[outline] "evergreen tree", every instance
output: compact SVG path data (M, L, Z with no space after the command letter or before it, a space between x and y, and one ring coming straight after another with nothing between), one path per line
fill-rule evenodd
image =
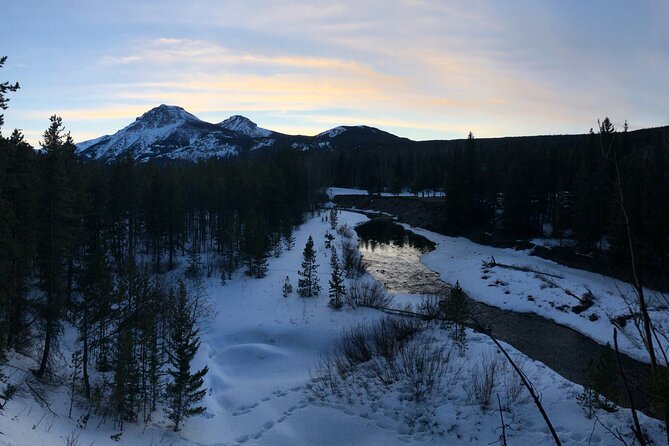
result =
M332 270L329 282L329 299L330 297L329 305L337 310L343 307L343 298L346 293L346 289L342 270L336 248L332 246L330 263Z
M196 281L202 278L203 272L203 268L201 258L195 247L191 246L189 250L189 258L188 265L184 273L187 278L193 281Z
M338 223L338 212L336 208L331 208L330 212L329 213L329 218L330 226L332 230L336 230Z
M467 296L457 280L456 283L451 289L448 297L444 303L444 316L451 324L450 335L458 347L462 356L466 348L466 336L465 325L469 315Z
M0 85L0 110L7 110L7 103L9 99L5 97L5 94L9 92L13 92L17 91L20 87L18 83L2 82ZM7 56L2 56L0 59L0 67L1 69L7 60ZM4 124L4 115L0 113L0 129Z
M326 231L325 236L324 244L326 249L331 249L332 247L332 241L336 238L328 231Z
M290 280L289 276L286 276L282 287L282 291L283 297L288 297L293 291L293 287L291 283L290 284Z
M118 426L122 430L125 421L133 422L137 419L138 407L138 402L140 390L140 377L138 367L138 359L136 355L132 325L126 320L119 328L119 332L117 338L114 372L114 378L111 399L112 408L117 417Z
M301 277L298 281L298 294L302 297L310 297L317 296L320 292L320 286L317 274L317 270L318 264L316 264L315 250L313 249L314 243L312 238L310 235L305 246L303 253L302 269L297 273Z
M195 317L187 293L185 285L180 282L177 297L177 307L170 335L169 354L169 366L168 373L170 380L166 387L167 407L168 418L174 423L173 427L174 431L179 431L182 423L185 418L205 412L205 407L197 406L206 393L206 389L202 389L203 378L209 370L207 366L192 374L190 370L190 365L200 345L199 336L199 331L195 326Z
M145 339L145 317L150 317L154 309L148 304L152 291L149 277L147 271L140 271L133 259L129 259L128 265L121 271L117 290L115 306L116 310L116 344L113 357L114 363L114 375L112 397L111 403L121 429L125 421L136 421L143 402L144 371L146 364L143 348Z
M36 229L35 176L35 155L32 147L24 141L23 135L15 129L10 138L0 137L0 254L0 309L0 313L5 315L0 321L0 357L2 357L3 345L20 349L26 347L30 339L30 328L26 320L30 306L27 297L33 275Z
M93 353L97 351L97 362L99 369L105 370L109 363L109 354L112 349L108 335L113 317L112 303L114 290L109 265L101 248L97 246L91 248L84 258L84 265L79 280L79 291L80 298L74 306L75 314L75 324L78 330L78 340L81 344L82 360L82 377L84 396L89 399L91 395L91 388L89 378L89 363Z
M394 163L392 173L390 188L390 192L396 195L402 192L403 188L405 188L407 184L407 179L405 176L405 171L404 166L405 160L401 156L397 156Z
M256 212L252 210L245 226L244 231L243 247L247 265L247 269L246 274L255 278L264 278L268 270L268 263L267 258L270 247L270 238L268 232L268 228L265 222L257 216Z
M74 244L76 221L75 202L76 196L72 181L73 165L76 161L75 146L69 133L64 134L62 119L54 115L50 118L51 124L43 135L42 150L43 176L40 190L41 222L41 237L39 242L40 288L44 291L45 299L41 307L41 312L44 329L44 339L42 356L36 375L42 378L49 368L49 363L58 346L58 340L61 330L61 318L71 284L72 253Z
M602 158L595 145L595 135L591 128L588 138L588 143L581 156L581 164L576 176L574 187L575 199L573 210L573 221L574 237L583 248L589 249L595 247L602 236L601 209L600 202L602 198L602 192L599 187L599 168Z
M284 239L287 252L288 251L292 250L294 248L295 244L295 238L290 228L288 228Z

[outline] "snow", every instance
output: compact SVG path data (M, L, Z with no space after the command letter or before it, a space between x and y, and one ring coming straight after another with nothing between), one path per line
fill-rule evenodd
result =
M294 150L304 151L309 150L309 145L303 143L299 143L295 142L291 144L291 148L296 149Z
M628 301L634 301L633 287L628 283L606 276L560 265L553 261L530 255L528 250L503 249L477 244L465 238L444 236L431 231L404 225L407 228L437 243L435 250L423 256L421 260L428 268L438 273L445 282L454 284L457 280L473 299L507 310L534 313L576 330L603 345L613 342L612 336L615 319L629 314ZM637 360L649 362L649 356L633 323L629 321L624 328L617 327L620 332L620 350ZM669 331L669 320L666 315L666 302L662 294L649 289L644 290L650 306L650 313L655 325L664 332ZM578 315L570 309L579 304L577 298L568 293L581 297L589 291L595 299L592 306ZM331 198L336 195L358 195L367 194L365 190L337 188L329 188L328 193ZM483 262L489 262L493 257L498 264L530 270L523 271L501 267L483 268ZM548 239L535 239L532 243L547 247L559 245L559 241ZM664 350L669 349L669 341L662 339Z
M261 141L260 141L255 144L251 149L251 150L255 150L270 147L274 145L276 141L275 139L269 139Z
M146 112L132 123L117 132L113 135L82 142L77 145L77 151L82 152L99 144L93 157L106 159L115 158L127 150L132 149L134 157L137 158L151 150L153 144L168 137L176 130L188 122L201 122L198 118L178 106L168 106L163 104Z
M461 237L449 237L418 228L409 229L437 243L436 250L421 257L421 261L429 268L438 273L445 282L452 283L459 281L463 288L476 300L504 309L519 312L532 312L574 329L601 344L613 343L612 335L614 326L612 319L630 314L627 302L634 299L634 291L629 283L591 272L570 268L542 258L531 256L527 250L502 249L477 244ZM649 357L633 324L629 322L621 331L620 350L638 360L649 362ZM665 330L669 328L664 300L659 293L645 289L650 305L651 317L658 328ZM569 293L582 297L589 292L595 297L591 307L579 314L570 310L580 302ZM486 268L482 265L494 258L498 264L531 269L523 271L498 266Z
M324 137L333 138L343 133L347 130L345 126L339 126L320 133L315 137Z
M135 160L144 161L157 158L164 158L195 161L216 157L226 157L240 154L241 145L234 142L235 138L267 138L273 134L270 130L262 129L244 116L235 115L217 125L206 123L180 107L161 105L143 114L132 123L110 136L108 135L91 140L82 142L77 145L77 150L95 159L112 160L120 157L129 151ZM254 149L274 145L274 139L256 142Z
M268 137L272 135L271 131L257 126L254 122L243 116L239 115L234 115L218 124L219 126L235 132L243 134L252 137Z
M360 189L350 188L331 187L327 189L328 196L331 200L334 196L341 195L368 195L368 191ZM444 196L443 191L434 191L428 190L419 192L416 194L405 190L396 194L394 193L382 192L380 195L384 197L391 197L400 196L407 197L422 196L424 193L426 197L440 196Z
M454 355L444 384L445 391L434 396L433 425L423 428L407 423L417 406L401 398L401 389L377 389L379 400L355 399L351 401L331 397L312 399L306 389L321 359L332 350L343 329L360 323L370 325L385 315L377 310L360 308L335 311L327 306L326 290L330 272L328 251L324 248L324 234L331 228L318 215L304 223L295 234L295 248L269 260L269 274L263 279L248 278L240 271L223 286L217 278L206 281L208 293L217 310L216 318L202 334L202 345L192 367L209 366L205 414L188 420L182 432L175 434L165 428L167 423L158 413L151 424L127 424L119 443L109 438L117 432L109 421L98 424L100 420L93 416L86 429L79 429L75 421L83 414L76 408L71 420L67 417L68 393L63 389L51 389L51 407L58 415L52 416L28 395L16 396L0 415L0 445L63 444L66 436L74 432L80 435L79 444L112 445L174 444L179 445L340 445L345 444L390 445L492 444L499 436L499 412L492 410L482 411L468 395L471 371L483 356L499 356L490 339L468 330L468 348L463 358ZM511 347L505 346L520 363L542 396L542 401L565 445L605 445L614 443L610 435L584 415L575 398L583 388L566 380L540 363L528 359ZM498 261L521 261L527 257L513 258L513 252L503 253L472 245L461 239L449 239L418 229L439 244L438 250L422 259L448 280L457 279L470 291L487 290L487 286L477 285L481 259L493 251ZM294 293L284 299L280 289L287 274L295 287L303 248L309 235L313 236L317 253L319 277L324 290L319 298L301 299ZM511 424L509 444L548 444L550 440L539 415L530 402L520 401L505 416ZM627 409L613 413L599 412L600 419L610 427L626 431L629 415ZM363 215L341 211L338 222L352 226L366 220ZM662 438L658 422L641 415L641 420L653 439ZM450 342L444 330L434 329L431 334L445 346ZM26 358L13 360L13 364L27 368ZM514 294L522 284L510 281ZM579 284L584 277L581 273L572 280ZM452 261L460 255L465 255L465 260Z

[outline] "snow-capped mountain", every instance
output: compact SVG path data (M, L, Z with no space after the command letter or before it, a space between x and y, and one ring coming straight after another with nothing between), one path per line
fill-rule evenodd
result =
M252 151L265 151L284 147L299 150L322 149L326 150L363 144L386 143L390 141L408 141L377 129L365 126L350 127L346 126L336 127L312 137L287 135L262 128L244 116L235 115L217 124L209 123L198 118L180 107L163 104L146 112L132 123L112 135L107 135L77 144L78 151L85 157L109 162L128 156L137 161L142 162L154 160L175 160L196 161L202 159L236 156Z
M218 124L218 126L234 132L240 133L252 137L267 137L271 136L273 132L269 130L258 127L256 123L245 117L240 115L235 115Z
M239 144L231 142L238 134L229 130L201 120L180 107L164 105L160 105L139 117L131 124L112 135L108 135L78 144L78 151L89 158L111 161L129 155L135 160L142 161L161 158L194 160L205 158L235 155L239 152Z

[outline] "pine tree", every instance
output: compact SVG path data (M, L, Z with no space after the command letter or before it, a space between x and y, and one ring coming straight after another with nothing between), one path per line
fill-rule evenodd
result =
M286 276L283 284L282 289L283 297L288 297L293 291L293 287L291 283L290 284L290 280L289 276Z
M75 324L78 330L78 340L81 344L82 358L82 380L84 388L84 397L91 398L88 367L92 352L97 351L97 363L103 371L109 364L109 353L111 349L110 340L107 335L113 316L112 306L113 292L113 279L104 253L100 247L91 247L84 257L84 265L78 282L80 299L74 307L75 313Z
M48 129L44 132L42 145L44 154L41 159L44 170L40 190L41 222L42 226L38 252L40 262L40 288L44 291L45 301L42 306L42 314L44 329L44 343L41 361L36 375L41 378L48 371L50 360L59 346L58 339L62 328L61 321L66 299L71 289L73 240L76 235L75 191L72 183L73 165L76 161L75 146L69 133L64 134L62 119L54 115L50 119L51 123Z
M463 355L466 348L466 337L465 324L469 315L469 311L466 294L457 280L456 284L451 288L449 296L444 305L445 318L451 323L450 335L458 347L461 355Z
M118 339L116 349L113 386L111 400L112 407L117 416L118 426L122 430L125 421L135 421L137 417L137 409L139 393L139 371L137 365L137 359L134 342L133 330L129 322L127 321L119 327Z
M295 237L293 234L292 230L289 226L285 231L284 236L284 241L287 252L293 249L295 245Z
M201 258L195 247L191 246L189 253L189 258L188 265L184 273L187 278L193 281L196 281L202 278L203 270Z
M30 307L27 298L33 276L33 262L34 258L36 218L35 193L35 153L31 146L25 142L21 133L15 130L9 139L0 137L0 254L0 311L5 317L0 322L0 359L2 355L3 345L20 349L25 348L30 338L27 314Z
M332 241L336 238L328 231L326 231L324 243L326 249L331 249L332 245Z
M337 310L343 307L343 298L346 292L343 275L336 248L333 245L330 262L332 270L331 277L329 281L329 299L330 297L329 305Z
M116 343L114 355L114 377L111 403L121 429L125 421L136 421L144 399L143 374L146 364L142 349L145 338L144 321L146 316L150 316L147 303L152 291L147 271L139 271L133 259L129 259L128 265L121 272L116 293Z
M195 326L195 316L188 297L185 285L180 282L177 297L177 307L170 335L170 342L168 354L170 367L167 372L171 381L166 385L167 408L168 418L174 423L173 427L174 431L179 431L183 420L188 417L203 413L206 409L201 406L195 406L202 400L207 390L202 388L203 378L209 370L207 366L192 374L190 370L190 365L200 345L199 331Z
M13 92L17 91L20 87L18 83L12 84L8 82L2 82L0 85L0 110L7 110L7 102L10 100L5 97L6 92ZM0 67L1 69L7 59L7 56L2 56L0 59ZM0 113L0 129L4 124L4 115Z
M338 212L336 208L331 208L329 215L329 220L331 229L334 230L337 228L338 222Z
M316 264L315 250L313 249L314 243L312 238L310 235L303 252L302 270L297 273L301 277L298 281L298 294L302 297L311 297L319 295L321 289L317 275L317 270L318 264Z

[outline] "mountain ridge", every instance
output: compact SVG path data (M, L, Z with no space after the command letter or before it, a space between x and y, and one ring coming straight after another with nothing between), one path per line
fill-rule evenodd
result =
M256 150L266 150L276 147L287 147L300 151L316 149L330 150L339 147L337 141L341 140L350 146L350 139L362 140L409 141L409 140L369 126L338 126L320 133L314 136L288 135L262 128L248 118L241 115L234 115L218 123L212 123L202 120L179 106L161 104L138 117L131 123L114 133L78 143L77 148L78 152L87 158L110 162L129 156L137 161L170 160L197 161L203 159L236 156Z

